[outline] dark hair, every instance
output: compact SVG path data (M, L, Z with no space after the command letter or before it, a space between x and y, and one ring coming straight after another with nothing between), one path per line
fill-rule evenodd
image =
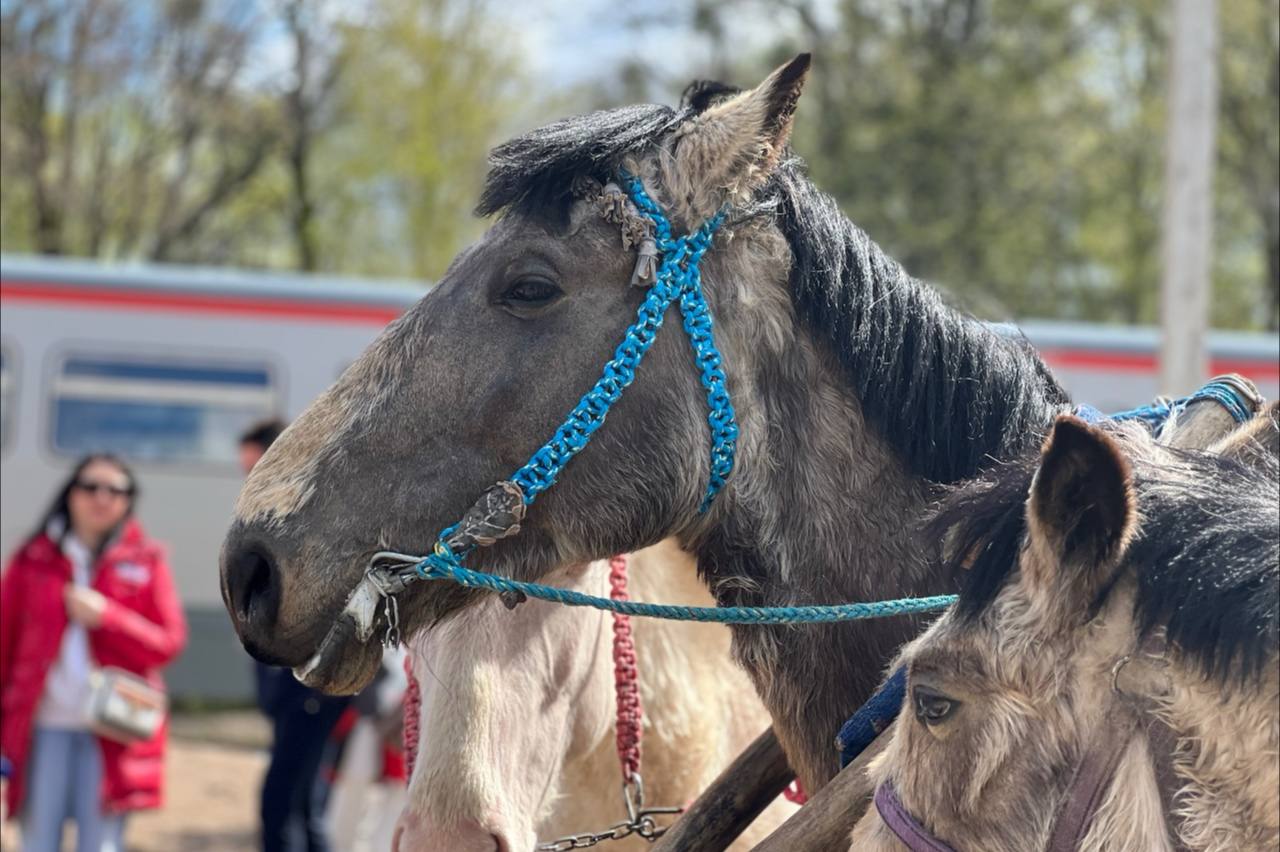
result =
M1124 555L1124 567L1137 577L1134 609L1140 634L1164 625L1169 639L1198 664L1203 673L1222 679L1256 677L1272 657L1280 631L1280 535L1277 528L1276 461L1271 456L1249 462L1204 451L1164 448L1169 461L1151 461L1138 454L1128 454L1141 523ZM948 538L946 569L961 581L957 615L972 622L991 607L1003 587L1019 574L1019 555L1027 533L1026 504L1040 457L1034 453L988 469L981 477L955 488L927 529L926 538ZM1108 583L1089 607L1095 613L1112 587Z
M287 426L282 420L273 418L255 423L240 436L239 444L255 444L261 446L264 450L270 447L279 437Z
M109 453L91 453L81 458L73 468L69 476L63 483L30 538L35 538L46 532L51 523L58 519L63 525L63 536L70 530L69 504L69 494L87 467L96 462L105 462L117 467L128 478L130 503L122 522L131 516L139 494L139 489L136 478L130 467L116 455ZM113 537L114 532L106 537L108 541Z

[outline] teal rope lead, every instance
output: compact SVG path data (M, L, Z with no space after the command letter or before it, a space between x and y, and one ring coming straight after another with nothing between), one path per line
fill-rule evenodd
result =
M504 485L512 485L526 507L542 492L552 487L568 462L585 447L636 374L636 369L652 344L672 303L678 305L707 398L711 446L709 478L700 511L706 511L732 472L739 432L720 355L714 340L712 319L701 286L700 262L728 211L720 210L689 235L674 238L669 221L635 176L623 172L618 177L637 210L652 223L656 248L661 260L654 279L622 341L595 384L581 399L557 431ZM696 607L613 600L549 586L515 580L465 568L461 562L475 547L476 540L455 550L447 543L458 525L442 530L432 554L422 558L390 553L376 555L369 575L374 578L379 556L390 557L398 566L391 577L380 580L379 592L388 602L409 579L446 580L471 588L642 617L733 624L791 624L840 622L942 610L956 601L953 595L862 603L784 607ZM505 517L501 536L518 529L510 517ZM394 623L394 613L387 602L387 622Z
M843 622L942 610L956 601L956 595L910 598L873 602L785 607L706 607L671 605L616 600L589 595L571 590L515 580L466 568L444 547L445 553L436 552L426 557L413 568L415 576L429 580L447 580L470 588L485 589L500 593L513 593L570 606L587 607L634 616L659 618L668 620L740 624L795 624Z

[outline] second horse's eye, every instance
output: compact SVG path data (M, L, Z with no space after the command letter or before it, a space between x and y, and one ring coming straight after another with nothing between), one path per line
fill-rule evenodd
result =
M502 296L502 301L515 306L535 306L549 303L562 295L561 289L553 282L546 278L538 277L525 277L514 282L506 289Z
M915 716L922 723L930 726L939 724L953 715L960 703L954 699L926 687L918 686L913 689L912 694Z

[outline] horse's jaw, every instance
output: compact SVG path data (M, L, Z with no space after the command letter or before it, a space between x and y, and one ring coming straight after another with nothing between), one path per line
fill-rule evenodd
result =
M293 669L294 677L309 687L331 694L354 694L368 685L377 673L381 660L381 646L374 638L374 627L378 610L384 599L371 577L366 576L352 592L342 612L325 635L316 651L304 664Z

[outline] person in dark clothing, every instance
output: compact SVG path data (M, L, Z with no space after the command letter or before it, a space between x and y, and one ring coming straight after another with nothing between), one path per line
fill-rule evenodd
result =
M258 707L272 721L273 739L269 766L263 781L260 812L262 852L330 852L324 818L327 785L322 781L320 772L333 728L347 706L349 698L327 696L298 682L289 670L255 662ZM272 420L257 424L241 436L239 454L242 469L246 476L286 426L281 421Z

